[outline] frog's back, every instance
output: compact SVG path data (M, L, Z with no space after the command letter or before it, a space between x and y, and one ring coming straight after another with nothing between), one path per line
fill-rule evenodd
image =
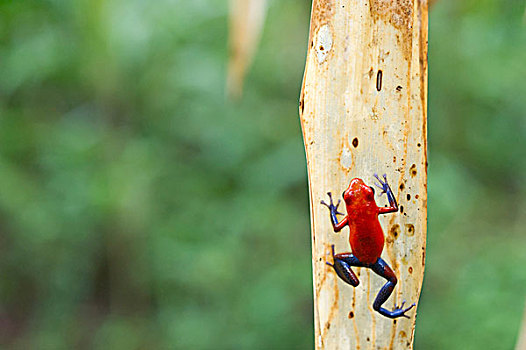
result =
M383 231L378 220L377 214L373 214L374 218L369 215L355 218L353 221L351 218L349 225L350 231L349 240L353 254L363 263L371 264L375 263L382 253L384 244L384 236Z
M368 186L360 178L354 178L350 183L348 189L344 191L343 196L346 206L350 231L349 241L354 255L363 263L370 264L375 263L382 253L384 242L384 235L378 219L379 210L374 199L374 190Z

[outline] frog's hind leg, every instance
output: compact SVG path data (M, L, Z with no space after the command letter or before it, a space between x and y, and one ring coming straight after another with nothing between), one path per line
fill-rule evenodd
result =
M359 285L359 281L357 277L353 271L352 272L351 266L361 267L366 266L357 259L352 253L346 253L334 254L334 245L331 245L334 264L330 264L328 261L326 264L333 267L337 275L345 282L355 287Z
M376 263L370 266L374 272L387 280L385 284L381 289L378 294L373 304L373 309L375 310L384 316L389 318L393 318L404 317L409 318L405 313L416 305L414 304L405 309L403 307L406 301L404 301L399 308L396 304L392 311L389 311L381 306L385 303L392 293L393 290L397 283L397 279L394 273L387 263L383 259L379 258Z

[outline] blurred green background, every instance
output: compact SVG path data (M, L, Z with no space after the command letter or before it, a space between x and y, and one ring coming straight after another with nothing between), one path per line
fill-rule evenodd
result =
M11 349L312 349L313 331L309 212L305 162L297 107L307 45L310 5L308 0L271 1L258 54L246 82L244 98L239 104L224 102L227 55L227 1L213 0L24 0L0 2L0 346ZM416 349L512 349L517 338L526 292L526 31L523 0L439 0L431 10L429 54L429 221L426 275L417 323Z

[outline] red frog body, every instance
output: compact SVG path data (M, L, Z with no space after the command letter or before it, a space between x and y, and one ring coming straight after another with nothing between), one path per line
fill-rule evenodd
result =
M349 242L353 253L346 253L334 254L334 245L332 245L333 264L326 263L332 266L339 277L345 282L355 287L359 284L359 280L352 270L352 266L369 268L379 275L388 280L378 294L372 307L381 314L389 318L408 317L405 313L416 305L414 304L404 310L405 300L400 307L395 307L391 312L381 306L389 297L397 283L397 279L394 273L387 263L381 257L385 241L383 231L378 219L378 214L384 214L398 211L398 205L384 174L384 182L375 174L376 179L381 183L374 185L382 189L382 193L386 193L390 206L378 207L374 198L374 189L366 185L363 180L356 178L352 179L348 187L342 194L346 207L347 215L337 211L340 202L333 204L331 193L328 192L330 203L320 202L329 208L332 225L335 232L341 231L345 226L349 226ZM336 215L346 215L340 222Z
M374 263L381 255L384 245L384 234L379 222L378 217L380 208L375 203L373 190L368 186L359 178L355 178L351 182L348 188L343 194L347 212L348 224L350 230L349 239L352 251L359 260L365 263Z

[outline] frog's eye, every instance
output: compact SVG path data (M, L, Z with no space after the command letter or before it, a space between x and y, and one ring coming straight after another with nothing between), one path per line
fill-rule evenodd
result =
M373 187L371 186L369 186L373 193L374 196L375 192L375 191Z

